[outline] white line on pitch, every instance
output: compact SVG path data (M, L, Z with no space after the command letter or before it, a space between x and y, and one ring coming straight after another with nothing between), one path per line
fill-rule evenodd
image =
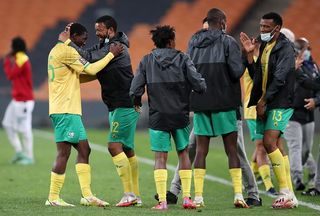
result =
M225 179L218 177L212 175L206 174L205 179L206 179L210 181L219 183L225 185L232 186L231 182ZM34 129L34 134L39 137L47 139L54 140L54 137L52 133L46 131ZM108 154L107 149L106 147L101 145L90 142L90 145L91 149ZM299 205L308 207L315 210L320 211L320 206L315 204L302 201L299 200ZM139 162L149 165L154 166L154 161L150 159L142 157L138 157ZM175 171L176 167L172 165L168 164L167 167L168 170ZM260 191L259 189L259 193L270 197L274 197L273 195L269 195L264 191Z

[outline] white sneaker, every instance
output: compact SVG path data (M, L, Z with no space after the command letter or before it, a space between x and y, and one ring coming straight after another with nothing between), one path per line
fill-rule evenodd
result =
M235 194L234 199L234 206L237 208L249 208L249 207L245 201L242 194Z
M58 200L54 200L52 201L46 200L45 205L48 206L55 206L70 207L74 207L74 205L72 204L70 204L66 202L60 198L56 199Z
M295 204L294 199L291 192L289 193L280 193L280 194L274 201L272 205L273 208L284 208L282 209L290 208L294 208L296 203Z
M205 206L203 197L201 196L195 196L194 201L193 201L196 205L197 208L204 207Z
M137 198L134 193L128 192L130 193L125 193L124 195L118 204L115 205L118 207L126 207L134 205L137 203Z
M98 198L94 196L90 196L88 197L82 197L80 201L80 204L86 206L92 206L105 207L110 205L109 203L99 199L100 198Z
M136 202L135 206L137 207L141 207L143 205L142 202L141 197L137 196L136 198Z
M293 208L297 208L299 204L299 203L295 195L295 194L292 193L293 199L292 200L293 204Z

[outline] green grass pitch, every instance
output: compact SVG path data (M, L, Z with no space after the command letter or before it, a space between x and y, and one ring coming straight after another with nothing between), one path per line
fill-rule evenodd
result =
M181 206L181 196L178 205L170 205L168 210L164 212L158 212L150 209L157 203L153 198L155 191L155 186L153 178L153 165L146 160L140 163L140 185L143 203L143 207L116 208L115 204L119 201L122 195L122 185L114 167L111 158L106 152L106 143L107 131L101 130L88 129L88 135L90 142L94 143L90 159L92 170L92 190L98 197L110 202L111 208L85 207L79 205L81 193L75 170L75 151L73 151L68 164L65 183L61 192L61 196L65 201L76 204L76 208L44 207L49 188L50 171L56 154L56 149L51 128L50 130L34 130L34 144L36 163L31 166L12 165L9 162L14 153L6 138L4 131L0 130L1 143L0 152L0 215L68 215L177 215L244 215L248 216L255 215L320 215L320 201L320 197L303 197L297 192L297 198L308 204L314 204L319 210L315 210L305 206L300 206L296 209L284 210L277 210L271 209L272 198L262 195L263 206L249 209L234 209L233 204L233 192L230 186L205 179L205 191L204 195L206 207L201 210L184 210ZM230 181L227 165L227 160L220 138L214 138L212 143L207 162L207 174L215 176ZM153 154L150 150L148 134L146 131L136 131L136 154L142 158L153 160ZM178 159L174 151L169 156L168 164L175 165ZM253 143L247 142L247 155L251 155L253 148ZM169 175L167 188L169 188L173 172L169 170ZM317 153L319 143L315 142L315 153ZM319 141L319 134L314 139ZM263 191L263 185L258 186ZM247 135L244 140L248 141Z

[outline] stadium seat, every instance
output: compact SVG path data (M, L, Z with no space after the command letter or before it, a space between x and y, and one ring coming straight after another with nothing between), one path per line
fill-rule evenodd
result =
M320 32L320 27L317 22L319 16L318 14L320 10L320 0L307 0L309 1L301 0L293 0L290 6L286 10L283 14L284 23L284 27L287 27L295 33L296 38L304 37L308 39L311 45L312 49L312 54L317 63L320 59L320 50L318 49L320 46L320 42L319 38Z
M62 6L60 1L52 0L34 0L30 1L26 0L2 0L0 3L1 12L0 13L0 24L6 28L1 34L0 43L0 56L2 56L9 52L10 48L10 42L13 37L19 35L25 38L29 49L32 49L39 39L41 35L47 28L52 27L60 20L72 21L77 19L86 6L94 2L94 0L79 0L75 1L71 0L64 0Z
M176 2L168 11L158 23L162 25L166 24L174 26L176 30L176 48L186 52L188 42L192 34L201 28L203 19L210 8L215 7L219 8L225 11L227 15L228 25L228 31L237 25L243 16L253 4L255 0L246 0L240 1L226 0L222 1L216 0L196 0L191 3L185 2ZM135 25L129 36L131 44L131 58L134 71L136 70L138 64L143 56L149 52L153 47L149 32L152 26L143 24Z

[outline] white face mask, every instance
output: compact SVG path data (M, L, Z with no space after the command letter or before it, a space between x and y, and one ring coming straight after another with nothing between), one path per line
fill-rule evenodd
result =
M276 26L271 32L267 33L261 33L260 35L261 39L263 42L267 42L271 41L274 35L273 33L276 28Z
M223 28L220 30L224 33L226 33L227 29L227 24L225 23Z
M303 59L306 61L310 60L311 53L310 50L305 50L303 54Z

